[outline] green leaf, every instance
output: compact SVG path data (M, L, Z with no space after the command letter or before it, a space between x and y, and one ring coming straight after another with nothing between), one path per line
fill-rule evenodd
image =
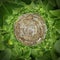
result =
M24 3L29 4L31 3L31 0L22 0Z
M3 37L4 36L0 35L0 50L4 50L5 48L4 44L3 43ZM1 33L1 32L0 31L0 33Z
M1 51L0 55L0 59L3 60L10 60L11 54L11 50L10 49L6 49L6 50Z
M6 47L2 44L4 43L0 43L0 50L4 50L5 48Z
M48 2L52 5L51 8L52 6L55 7L56 5L56 4L55 0L49 0Z
M56 10L51 10L50 13L54 16L60 17L60 9Z
M3 25L3 19L1 15L0 17L0 27L4 26Z
M55 1L53 0L44 0L43 3L43 8L46 8L44 9L49 10L54 9L54 8L56 5Z
M60 60L60 57L57 59Z
M60 53L60 40L56 41L56 42L54 46L55 50L59 53Z
M58 33L59 32L60 34L60 20L59 20L57 21L56 22L55 27Z
M12 9L11 9L9 4L8 3L4 3L2 4L4 9L5 9L6 13L11 14L12 14Z
M2 5L1 1L0 3L0 7Z
M59 9L60 7L60 0L56 0L56 2Z

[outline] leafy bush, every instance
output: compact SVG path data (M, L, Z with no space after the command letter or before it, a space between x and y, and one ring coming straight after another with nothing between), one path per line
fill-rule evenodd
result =
M59 60L60 58L59 59L60 55L60 0L36 0L38 1L34 0L0 0L0 60L57 60L57 59ZM46 37L42 43L40 44L38 44L34 46L24 46L20 41L19 43L15 37L14 32L14 23L20 15L24 14L25 13L35 13L39 14L43 17L46 22L48 31L47 32Z

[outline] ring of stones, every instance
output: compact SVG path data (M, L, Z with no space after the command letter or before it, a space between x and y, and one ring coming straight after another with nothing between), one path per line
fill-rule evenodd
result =
M37 43L41 42L41 39L42 41L45 37L46 33L46 28L47 30L45 22L42 18L42 17L36 14L28 13L27 14L23 14L21 17L20 15L19 19L15 22L14 27L15 32L14 30L15 34L15 35L17 39L18 40L25 44L26 45L33 45Z

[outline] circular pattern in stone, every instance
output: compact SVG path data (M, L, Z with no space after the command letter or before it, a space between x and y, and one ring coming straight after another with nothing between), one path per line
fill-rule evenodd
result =
M21 41L23 44L28 45L33 45L42 41L45 37L47 29L46 25L44 21L41 16L37 15L38 14L26 13L28 14L24 14L21 16L19 18L15 24L14 27L15 33L15 37L16 35L17 40Z

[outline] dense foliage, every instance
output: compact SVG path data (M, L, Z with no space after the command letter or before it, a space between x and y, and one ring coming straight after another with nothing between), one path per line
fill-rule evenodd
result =
M0 0L0 60L60 60L60 0ZM42 43L41 44L37 44L34 46L27 46L23 45L20 41L19 43L15 37L14 32L14 23L20 15L24 14L25 13L35 13L39 14L43 17L46 22L48 31L47 32L46 37Z

